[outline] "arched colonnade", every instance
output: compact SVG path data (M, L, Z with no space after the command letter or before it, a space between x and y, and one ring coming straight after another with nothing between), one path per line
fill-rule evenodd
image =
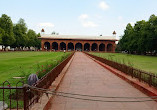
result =
M115 49L113 44L111 43L94 43L96 42L92 43L84 42L85 43L77 42L76 43L70 42L54 42L56 41L52 42L47 41L43 42L42 47L43 51L44 50L50 51L48 50L55 51L64 51L62 50L71 51L94 51L109 52L114 52L114 48Z

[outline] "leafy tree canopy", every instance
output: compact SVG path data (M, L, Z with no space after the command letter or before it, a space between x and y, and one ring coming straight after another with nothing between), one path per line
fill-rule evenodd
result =
M126 27L125 31L124 29L124 34L121 38L118 44L118 49L122 51L126 50L130 52L131 53L145 54L147 52L157 52L157 16L153 15L151 15L148 21L143 20L139 21L136 22L134 26L131 26L130 22Z
M36 31L34 31L31 29L29 29L27 33L27 35L29 40L28 41L28 47L33 46L35 46L36 42L35 40L37 36L35 32Z
M27 34L26 36L27 29L25 21L21 18L20 19L17 24L14 25L13 30L16 41L12 46L15 47L21 47L19 46L23 47L27 45L28 39Z
M0 44L2 44L2 36L4 35L4 31L1 27L0 30Z
M1 18L0 19L0 29L1 27L4 31L4 34L2 34L2 44L6 46L12 45L15 41L13 30L13 24L11 18L5 14L2 14Z

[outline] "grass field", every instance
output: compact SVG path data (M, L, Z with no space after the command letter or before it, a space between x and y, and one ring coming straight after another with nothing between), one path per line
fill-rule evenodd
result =
M149 72L151 72L157 74L157 57L155 56L150 56L134 55L127 54L117 53L92 53L91 51L91 54L101 57L114 61L124 64L135 67L136 68Z
M70 52L65 52L67 53L61 52L0 52L0 86L2 86L2 83L7 80L8 81L11 83L11 86L15 86L18 81L23 80L21 79L16 79L12 77L18 77L20 76L25 77L23 81L25 81L26 84L27 78L30 75L28 74L35 73L41 71L43 75L62 61L69 55L70 55ZM10 95L9 90L5 90L5 101L10 107L9 100ZM12 99L12 103L11 106L12 108L16 108L16 101ZM3 93L2 89L0 89L0 101L4 100L3 99L2 93ZM18 107L19 106L21 109L23 106L23 101L19 101ZM13 89L11 93L13 94L16 92ZM42 70L46 70L46 69L48 70L43 72ZM17 85L20 86L21 84ZM4 85L7 86L7 84ZM38 75L39 77L39 74Z
M15 77L21 76L25 75L28 75L32 73L36 73L38 71L39 67L43 66L42 67L49 64L49 63L56 62L60 61L63 57L64 56L66 56L70 54L69 52L65 53L61 52L1 52L0 55L0 84L2 84L2 82L7 80L13 84L15 84L17 81L17 79L12 78Z

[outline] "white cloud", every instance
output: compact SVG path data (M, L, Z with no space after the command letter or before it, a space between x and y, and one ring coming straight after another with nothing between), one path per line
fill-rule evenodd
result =
M101 1L99 4L99 8L101 8L102 10L106 10L110 7L109 6L105 1Z
M118 20L123 20L123 17L122 16L118 16Z
M92 21L89 21L90 17L86 14L82 14L78 17L80 21L82 26L85 27L96 27L99 26Z
M83 27L97 27L98 25L91 21L84 21L86 22L82 22Z
M86 14L83 14L79 16L80 21L81 20L84 20L90 17Z
M51 27L51 28L55 26L53 25L55 24L47 22L45 23L39 23L38 26L43 27Z

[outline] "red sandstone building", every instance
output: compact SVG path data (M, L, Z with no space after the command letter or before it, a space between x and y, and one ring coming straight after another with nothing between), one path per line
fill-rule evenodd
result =
M115 35L116 34L114 30L113 35L114 36L88 36L72 35L49 35L45 34L41 35L40 40L41 38L41 46L43 51L47 50L54 51L64 51L62 50L71 51L92 51L111 52L115 52L115 48L116 46L115 41L117 41Z

